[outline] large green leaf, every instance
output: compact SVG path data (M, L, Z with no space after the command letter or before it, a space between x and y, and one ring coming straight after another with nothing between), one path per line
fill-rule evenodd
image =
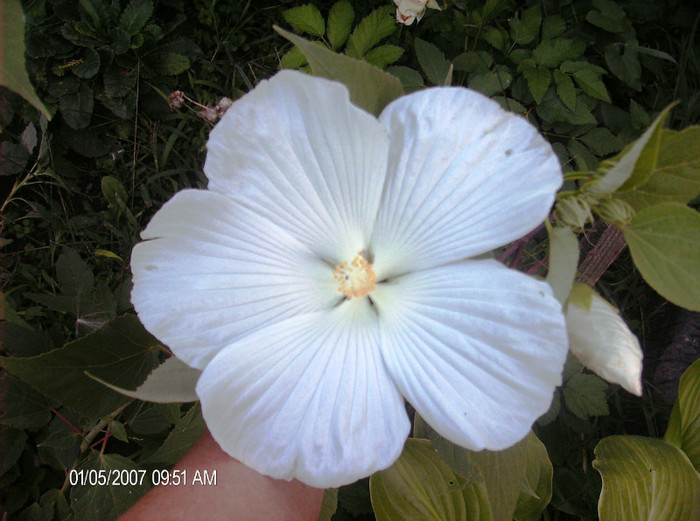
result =
M346 85L350 93L350 99L354 104L375 115L379 115L386 105L403 94L403 89L398 78L366 62L338 54L276 26L273 28L281 35L297 46L306 57L315 75L338 81Z
M573 284L578 264L579 252L577 237L570 228L556 227L548 227L550 244L549 265L549 270L546 278L547 282L552 288L555 297L562 305L565 303Z
M673 105L669 105L661 113L643 135L614 158L601 164L599 174L604 174L591 189L600 193L625 192L644 184L649 178L656 167L664 124Z
M700 311L700 213L686 206L675 203L665 203L645 208L637 213L628 226L621 227L635 264L648 284L668 300L682 307L695 311Z
M434 85L443 86L450 70L451 63L445 57L442 51L432 43L416 38L414 42L417 59L428 80Z
M666 130L662 132L657 162L655 167L646 183L627 193L619 194L620 198L637 210L656 204L664 202L676 202L686 204L700 194L700 126L693 126L680 131Z
M409 438L406 443L401 457L388 469L375 473L370 479L370 492L373 507L377 521L429 520L433 521L452 520L459 521L486 520L491 519L483 487L480 483L467 484L464 479L456 475L440 458L428 440Z
M9 372L17 376L41 393L59 400L65 405L88 417L99 417L108 414L130 399L111 390L87 376L84 372L89 372L100 378L125 388L136 388L156 364L160 343L146 331L134 315L126 315L113 320L99 330L67 344L63 347L38 356L23 358L1 357L0 362Z
M700 476L693 468L686 455L676 447L660 440L634 436L611 436L600 441L595 450L596 458L592 464L601 475L603 483L599 504L599 516L601 521L700 521Z
M327 28L327 36L333 50L337 49L342 46L346 42L351 30L354 19L354 9L351 3L346 0L340 0L331 7L328 17Z
M12 89L44 114L48 120L53 116L38 97L29 79L25 66L24 22L25 18L19 0L3 0L0 4L0 84Z
M682 449L688 457L696 470L700 473L700 360L696 360L684 373L680 380L678 397L674 406L664 440Z
M70 494L73 511L76 519L83 521L109 521L116 518L128 510L150 487L150 475L130 459L116 454L104 454L93 450L88 457L84 459L76 469L78 476L82 475L97 478L105 476L111 478L108 483L101 485L87 483L73 486ZM120 483L116 484L113 476L130 473L136 479L125 484Z
M522 485L515 512L512 517L518 521L537 521L541 519L542 513L551 500L552 492L553 468L544 444L532 432L522 442L527 456L526 463L525 479Z

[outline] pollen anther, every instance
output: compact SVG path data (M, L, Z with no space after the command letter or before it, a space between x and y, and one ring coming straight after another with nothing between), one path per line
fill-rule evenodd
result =
M336 265L333 275L338 283L338 291L351 298L363 297L370 293L375 287L376 277L373 267L362 255L361 251L350 263L343 261Z

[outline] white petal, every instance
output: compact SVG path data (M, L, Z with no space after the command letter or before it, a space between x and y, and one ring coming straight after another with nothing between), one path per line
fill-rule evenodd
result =
M204 190L186 190L178 193L159 210L141 236L147 240L134 247L131 262L134 286L132 293L132 301L140 319L148 331L168 345L177 356L192 367L203 369L211 358L236 339L258 328L294 315L321 309L330 309L339 299L331 267L315 258L313 254L285 231L224 195Z
M372 296L379 313L382 336L382 350L389 371L401 392L431 426L450 441L472 450L501 450L514 444L525 436L535 420L549 409L555 387L561 382L561 375L568 348L563 314L548 285L489 260L460 263L401 276L390 283L378 286Z
M389 129L390 145L387 185L384 192L371 245L375 258L375 269L379 278L440 265L481 254L522 236L545 220L562 180L560 165L551 147L526 120L505 111L495 102L475 92L462 88L431 88L400 98L385 109L379 120Z
M312 486L326 488L347 484L391 465L399 456L410 428L401 396L387 375L378 346L379 338L376 315L364 298L344 302L332 311L309 314L284 321L245 338L223 351L207 366L197 386L205 420L215 439L226 452L261 473L284 479L296 478Z
M619 315L617 310L591 289L592 297L589 310L577 299L570 299L566 314L566 321L571 351L584 365L609 382L618 384L631 393L642 396L642 386L641 379L643 354L638 340Z
M209 188L224 193L250 206L309 246L314 252L331 261L349 260L367 245L376 214L386 173L388 142L385 130L375 118L352 105L346 88L338 83L292 71L282 71L268 81L262 81L256 88L234 103L210 134L205 172L210 181Z

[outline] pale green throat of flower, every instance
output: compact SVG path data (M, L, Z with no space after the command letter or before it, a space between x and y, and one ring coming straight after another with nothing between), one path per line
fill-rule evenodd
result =
M338 291L350 298L354 298L363 297L369 294L375 287L375 283L377 278L372 265L363 256L364 252L360 251L351 262L341 261L335 268L333 275L338 283Z

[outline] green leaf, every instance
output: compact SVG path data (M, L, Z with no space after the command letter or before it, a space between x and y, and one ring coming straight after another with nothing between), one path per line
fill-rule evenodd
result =
M693 468L688 459L682 451L664 441L636 436L611 436L600 441L595 449L596 458L592 465L601 475L603 483L598 509L600 521L638 521L642 520L687 521L700 521L700 476Z
M134 315L126 315L115 319L102 328L60 348L38 356L25 358L12 358L0 357L0 364L41 393L58 399L65 405L88 417L100 417L108 414L130 400L103 386L86 375L86 371L125 388L133 388L140 384L151 370L156 360L160 343L146 331Z
M605 392L609 385L600 378L591 374L580 373L571 377L566 383L562 390L563 395L566 405L570 411L580 418L587 419L592 416L608 415L609 413Z
M527 67L523 72L529 88L537 104L541 103L545 93L551 82L552 78L550 71L544 67Z
M587 69L583 69L573 73L573 76L576 82L583 91L594 98L610 103L610 99L606 88L599 75L592 71Z
M546 16L542 24L542 40L554 38L563 34L566 30L566 23L563 17L559 15Z
M394 19L392 6L384 6L376 9L364 18L359 23L350 36L346 48L346 55L352 58L362 58L372 48L389 35L393 34L396 29L396 24Z
M549 265L549 270L547 274L546 281L552 288L555 297L563 306L567 299L572 287L577 269L578 264L579 252L578 241L576 235L570 228L555 227L547 226L550 242Z
M370 491L372 504L377 521L394 521L410 519L429 519L433 521L449 520L470 521L491 518L486 514L483 488L476 483L467 486L463 479L458 476L440 459L428 440L409 438L406 442L402 455L392 466L371 476L370 481Z
M638 58L635 39L632 46L622 46L619 44L610 44L605 47L604 55L606 64L611 73L621 80L627 85L636 90L641 92L641 65Z
M109 428L109 432L117 439L124 442L128 442L128 437L124 425L118 421L114 420L110 422Z
M189 58L181 54L173 52L169 52L163 53L157 55L153 62L154 69L160 74L168 76L174 76L182 73L190 68L190 62Z
M542 19L539 4L528 9L524 10L520 16L516 16L510 19L509 23L511 31L511 36L514 42L522 45L526 45L534 41L538 34Z
M631 205L634 209L639 210L645 207L664 202L675 202L686 204L700 194L700 127L694 126L685 129L680 132L666 129L662 130L656 165L646 182L638 186L634 190L618 195L622 200Z
M316 37L322 37L325 33L325 22L321 13L313 4L307 4L285 10L282 14L285 20L290 24L294 26L301 31Z
M91 377L115 391L135 399L159 403L175 403L196 401L199 399L195 392L195 386L202 372L187 365L173 355L163 363L154 369L140 386L134 390L130 390L119 387L87 373Z
M308 63L306 58L302 52L297 46L293 46L290 50L286 52L280 61L280 69L297 69Z
M632 29L624 9L615 2L611 0L594 0L593 5L598 9L589 11L586 15L586 21L606 31L613 33L622 33Z
M137 80L137 76L130 71L117 66L113 64L103 75L103 81L106 95L111 98L121 98L128 94L136 85Z
M0 395L3 401L3 406L0 410L0 423L19 429L37 430L48 424L52 416L51 409L56 403L30 387L18 378L10 374L5 374L0 380Z
M351 31L353 21L355 16L352 4L346 0L340 0L331 7L328 17L327 28L327 36L333 50L336 50L345 44Z
M493 47L498 50L504 52L506 51L508 36L504 31L495 26L489 25L483 29L482 34L482 38Z
M29 79L25 66L25 53L24 32L25 20L21 5L18 0L3 0L0 4L0 65L0 84L18 93L28 102L44 114L46 118L50 120L52 115L37 95Z
M470 73L485 73L489 71L493 63L493 58L490 53L483 51L468 51L457 56L453 61L454 69L460 71L464 71Z
M629 191L645 183L652 174L657 164L659 151L664 124L673 105L668 105L660 114L643 135L614 158L601 164L598 174L605 173L591 188L593 191L601 193L624 192Z
M585 44L580 40L559 37L552 39L544 40L533 50L533 57L538 65L551 69L558 67L564 61L580 57L585 49Z
M338 489L336 488L324 489L323 498L320 513L317 521L330 521L337 510L338 504Z
M3 476L17 461L23 453L27 436L26 431L17 429L1 424L0 425L0 445L3 449L3 457L0 461L0 476Z
M557 94L567 108L573 111L576 111L576 90L572 79L566 74L557 69L552 71L556 86Z
M544 444L531 432L523 441L525 453L527 454L525 477L513 517L517 521L539 521L544 510L551 500L552 493L553 468Z
M59 108L64 120L71 128L76 130L84 128L88 126L91 119L94 103L94 96L92 91L89 86L85 84L81 84L79 90L73 93L66 93L59 98Z
M664 440L669 443L680 448L688 457L696 471L700 472L700 360L696 360L684 373L680 380L678 396L671 415Z
M399 78L405 92L408 93L422 89L424 86L423 78L419 72L408 67L402 66L391 66L386 69L387 72Z
M398 46L392 45L381 45L371 50L366 54L364 59L376 67L383 68L397 61L401 57L404 52L404 49Z
M693 311L700 311L700 213L693 209L683 205L674 203L663 203L640 210L628 225L622 229L635 265L649 285L665 298L675 304Z
M350 99L356 105L374 115L379 115L386 105L403 94L403 89L398 78L366 62L338 54L314 44L307 40L275 26L275 30L281 35L299 47L307 58L315 75L338 81L346 85L350 93Z
M71 70L77 77L88 79L93 77L98 73L101 63L100 55L94 49L86 48L83 55L82 62L72 67Z
M155 464L172 465L179 461L201 436L205 428L205 424L201 414L201 409L198 402L176 423L173 429L159 448L152 454L139 463L152 465Z
M490 97L497 93L502 92L509 87L512 81L512 75L506 66L499 66L493 71L487 72L483 74L472 74L469 76L468 87Z
M417 38L414 41L417 59L428 80L434 85L440 86L444 84L450 69L450 62L445 57L443 53L438 47L433 44Z
M143 29L153 12L154 7L151 0L131 0L120 16L119 25L121 29L131 36L137 35Z
M598 156L604 156L619 150L621 147L620 139L607 129L608 128L598 127L593 129L592 129L579 138L582 142Z
M128 510L150 487L150 476L143 473L143 481L139 484L133 485L129 482L116 484L112 481L104 485L79 484L71 487L70 495L72 508L76 519L83 521L102 521L114 519ZM83 475L97 477L101 475L111 477L113 471L137 471L141 468L130 459L116 454L105 454L92 450L76 469L79 476L82 471Z

